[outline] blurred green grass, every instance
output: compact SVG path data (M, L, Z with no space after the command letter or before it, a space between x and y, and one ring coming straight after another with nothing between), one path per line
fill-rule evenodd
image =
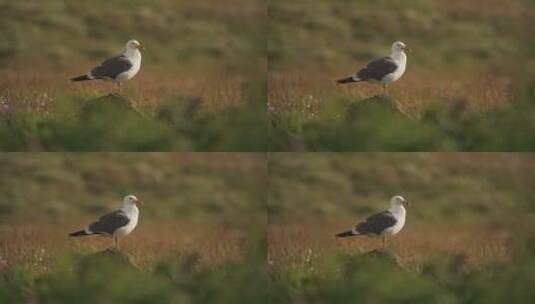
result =
M402 195L411 202L411 223L447 222L450 226L454 222L465 223L481 221L489 222L498 221L503 225L514 224L515 220L533 217L535 210L531 203L535 198L530 182L534 177L532 169L535 165L535 159L532 154L514 153L271 153L269 157L269 178L271 182L270 198L268 204L270 219L273 223L311 219L319 221L342 217L359 218L387 208L390 197L397 194Z
M371 56L384 53L389 50L388 46L394 41L401 40L407 43L414 51L410 56L410 65L424 67L462 67L487 66L488 70L497 70L511 68L521 68L528 62L533 63L533 54L535 46L530 38L535 33L531 24L534 17L534 9L532 1L514 0L506 2L500 1L488 1L454 2L442 0L432 0L390 1L392 0L348 2L343 0L310 2L305 0L287 1L274 0L269 2L270 17L269 22L270 32L268 48L270 67L275 71L291 70L300 67L311 68L311 62L314 66L329 67L369 60Z
M262 217L264 207L261 201L265 179L264 159L262 155L248 154L202 153L153 153L149 154L123 153L97 154L93 153L10 153L0 155L0 161L2 170L0 186L3 197L0 201L0 215L5 220L33 218L49 221L66 219L66 216L99 216L102 212L118 207L123 197L130 193L138 196L147 202L143 209L144 218L176 220L207 216L221 216L221 218L240 219L245 212Z
M195 4L185 1L156 0L152 1L111 1L99 0L88 2L77 2L58 0L46 0L34 2L22 2L0 1L1 23L0 32L4 38L0 50L0 59L4 64L4 68L18 62L26 65L30 62L47 60L54 65L68 67L81 60L94 61L119 51L128 39L135 38L147 46L145 61L147 65L159 65L164 69L200 67L205 67L218 64L227 69L235 69L240 67L253 66L262 60L263 49L258 42L263 40L262 34L263 28L258 17L264 13L261 0L247 1L235 0L222 4L211 1L199 1ZM252 25L244 28L243 23Z

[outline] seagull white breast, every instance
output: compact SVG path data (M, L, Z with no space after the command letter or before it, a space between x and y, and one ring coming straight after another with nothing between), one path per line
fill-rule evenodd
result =
M130 206L126 206L120 209L128 216L129 220L130 220L127 225L124 226L118 229L114 232L114 236L125 236L131 233L136 227L138 222L139 216L139 210L137 206L136 205L132 205Z

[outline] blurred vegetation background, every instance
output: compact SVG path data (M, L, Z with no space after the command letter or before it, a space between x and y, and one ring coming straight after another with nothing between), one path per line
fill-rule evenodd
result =
M531 185L535 158L533 154L497 153L271 153L269 157L270 194L268 204L268 270L274 285L279 288L275 293L289 303L344 303L355 301L366 303L384 302L389 303L497 303L509 299L521 303L529 303L534 294L530 286L535 273L533 262L535 251L532 245L535 229L534 191ZM374 213L388 209L390 197L400 194L410 203L405 226L399 234L391 238L386 253L374 251L381 248L381 240L367 237L335 239L334 234L351 228L359 221Z
M22 2L0 1L0 33L4 38L0 46L0 150L69 150L154 151L185 150L218 151L265 150L265 125L256 122L263 121L266 101L265 86L266 62L266 7L263 1L230 0L223 3L211 0L191 1L158 0L154 1L104 1L78 2L57 0ZM105 59L123 51L126 41L135 38L145 45L141 71L133 80L128 82L121 98L107 95L117 90L113 84L98 81L73 84L68 80L74 76L83 74ZM109 99L128 105L147 120L133 122L128 112L116 115L114 107L102 106L90 122L77 118L86 102L96 100L105 102ZM121 137L110 135L98 142L93 142L92 138L102 138L102 133L108 133L112 127ZM137 136L145 131L147 136Z
M504 217L514 218L518 215L535 215L535 206L531 203L535 198L530 181L534 177L535 155L520 153L433 153L270 153L269 157L270 183L271 187L269 200L270 220L275 223L288 217L292 220L311 218L322 220L343 217L355 218L388 208L390 197L398 194L403 196L415 206L410 212L411 222L420 221L431 223L442 221L464 223L474 221L474 217L491 222L497 220L503 221Z
M345 303L349 300L371 302L379 300L390 303L500 303L508 299L517 303L529 303L533 297L532 283L535 273L533 188L530 184L535 167L535 155L520 153L282 153L256 154L198 153L77 153L31 154L1 155L3 198L0 208L0 300L8 303L29 301L67 303L79 298L81 303L102 302L243 303ZM132 261L125 265L112 259L88 259L92 254L110 246L111 240L103 238L67 239L66 233L79 228L104 212L117 207L124 193L134 193L144 200L139 227L122 242L121 249ZM390 241L388 252L393 259L368 254L380 246L380 241L372 238L334 239L334 233L348 228L367 215L388 208L388 199L395 194L401 194L411 203L405 228Z
M206 0L194 2L161 0L151 1L110 1L98 0L90 2L78 2L55 0L47 0L35 2L21 2L1 1L2 15L2 34L4 38L0 50L1 58L4 68L10 67L31 68L33 64L47 63L65 69L74 68L87 62L94 63L122 50L127 39L138 39L148 48L143 58L148 69L175 70L201 69L239 71L259 68L258 63L262 61L264 37L258 34L262 31L262 20L258 18L265 9L260 1L231 0L224 3ZM254 25L251 21L258 21Z
M290 1L271 0L269 4L269 33L268 48L269 70L269 134L271 150L348 151L504 151L533 150L532 131L534 89L535 46L532 41L535 10L533 1L518 0L506 1L476 1L464 2L439 0L381 1ZM370 84L336 85L335 80L353 73L373 58L390 54L390 45L397 40L403 41L413 50L408 55L407 71L401 79L390 86L388 97L382 96L382 88Z
M12 153L0 155L1 181L3 197L0 201L0 303L20 303L30 301L64 303L80 302L147 303L240 303L262 293L259 288L267 278L264 270L266 249L265 243L266 203L265 189L267 174L265 156L260 154L212 153ZM126 263L113 258L99 258L94 254L112 246L111 239L101 237L67 238L68 233L84 227L104 213L120 207L126 194L134 194L143 200L138 227L121 242L121 252L130 261Z
M0 203L1 217L5 219L40 217L49 220L60 221L69 216L96 215L122 204L122 198L128 194L135 194L148 203L143 209L144 218L190 219L200 216L242 217L242 213L261 211L262 205L258 198L263 194L264 181L266 177L265 156L256 154L208 153L54 153L9 153L0 155L0 162L2 169L0 190L4 195Z
M527 64L533 64L534 45L530 38L535 32L529 25L533 19L533 1L515 0L505 2L497 0L485 1L455 2L440 0L411 0L402 2L386 0L373 1L369 0L348 3L344 1L311 1L301 0L289 1L271 0L269 4L270 20L269 61L274 71L294 70L298 67L309 69L330 67L335 68L345 64L357 67L356 63L369 60L378 54L389 54L392 42L399 40L404 41L413 51L409 56L409 68L472 68L476 67L485 68L496 73L525 68Z

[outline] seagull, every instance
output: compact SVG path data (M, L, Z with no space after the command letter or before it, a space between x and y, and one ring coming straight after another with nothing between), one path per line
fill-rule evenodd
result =
M107 81L114 81L118 86L119 93L121 90L121 82L132 79L140 70L141 62L141 53L139 50L144 48L137 40L129 40L126 44L126 49L124 53L106 60L86 74L77 77L71 78L71 81L82 81L99 79Z
M344 237L364 235L369 236L381 236L383 243L383 250L386 246L387 238L388 235L395 235L401 231L405 223L406 215L406 211L404 204L408 207L409 205L402 196L396 195L390 199L390 209L370 216L363 221L357 224L353 229L336 234L336 237Z
M104 215L84 229L69 234L70 237L86 236L91 235L99 235L111 237L114 239L116 248L119 248L119 238L128 235L134 230L137 225L139 216L139 211L137 204L141 205L144 203L134 195L127 195L123 200L123 206L119 209Z
M397 80L404 74L406 67L407 57L404 50L411 51L402 41L397 41L392 44L392 52L390 56L380 58L373 60L355 74L345 78L337 80L337 83L343 84L348 83L364 81L369 82L381 83L386 95L387 84L388 84Z

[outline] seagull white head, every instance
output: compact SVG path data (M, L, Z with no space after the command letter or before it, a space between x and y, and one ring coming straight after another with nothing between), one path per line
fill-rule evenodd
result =
M124 197L123 202L123 206L125 207L129 206L128 207L136 205L143 205L143 204L142 200L138 199L135 195L128 195Z
M404 207L409 207L409 203L401 196L399 195L397 195L392 197L390 203L391 203L391 207L398 207L402 205L406 206Z
M130 50L143 49L143 48L142 44L138 41L134 39L131 39L133 40L129 40L126 44L126 47L127 51Z
M394 53L398 53L402 52L406 50L406 51L410 51L410 50L404 43L400 41L397 41L392 44L392 52Z

